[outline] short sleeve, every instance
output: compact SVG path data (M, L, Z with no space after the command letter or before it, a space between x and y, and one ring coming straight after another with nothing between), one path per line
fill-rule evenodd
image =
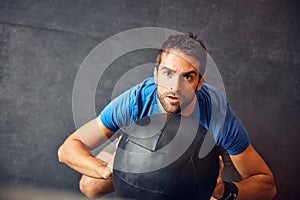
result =
M232 110L228 102L227 104L227 110L223 128L219 138L218 139L218 144L226 149L230 155L236 155L242 153L250 144L251 143L247 131L244 126L240 120Z
M210 111L209 122L209 127L208 131L212 134L217 145L224 147L230 155L236 155L243 152L250 144L250 139L248 135L247 131L242 123L238 117L233 111L231 107L223 94L218 91L217 89L210 85L206 85L206 90L202 91L209 97L206 107L210 108L205 110Z
M156 86L154 82L154 79L150 77L123 93L112 101L104 108L100 114L100 118L104 126L112 131L116 132L119 128L124 127L129 125L138 119L151 114L155 103L155 96Z
M130 116L130 112L132 104L130 101L132 94L132 90L129 90L117 97L112 101L104 108L100 114L100 118L104 126L110 130L116 132L119 128L127 125L131 121Z

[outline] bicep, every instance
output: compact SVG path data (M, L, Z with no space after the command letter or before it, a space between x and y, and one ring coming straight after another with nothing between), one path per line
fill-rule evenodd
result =
M97 147L102 144L114 134L114 132L105 127L98 116L96 118L90 121L78 129L74 134L74 139L76 139L81 140L81 141L87 148L92 149Z
M273 176L271 171L267 165L251 144L241 153L236 155L232 155L230 156L236 168L242 177L243 178L247 178L254 175L261 174L267 175L269 176Z

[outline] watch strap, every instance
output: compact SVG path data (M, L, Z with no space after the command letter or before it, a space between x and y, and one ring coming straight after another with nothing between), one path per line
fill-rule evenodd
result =
M238 188L236 184L232 182L223 181L224 185L224 192L222 198L218 200L236 200L239 192Z

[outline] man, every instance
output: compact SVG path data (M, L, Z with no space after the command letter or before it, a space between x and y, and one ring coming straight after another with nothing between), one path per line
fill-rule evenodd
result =
M206 67L206 49L200 40L193 34L180 34L169 37L162 46L157 58L157 65L154 70L154 77L148 79L127 91L114 100L101 112L100 116L92 120L69 136L58 151L59 160L83 175L80 184L81 191L89 197L96 197L113 191L111 172L107 166L107 163L94 157L89 150L102 143L113 135L119 128L126 126L143 117L164 112L169 113L179 113L185 116L191 116L197 119L201 125L208 130L215 140L216 144L225 148L228 152L232 161L242 178L240 182L227 182L222 180L223 165L221 161L220 173L212 199L272 199L276 192L273 175L269 168L253 147L244 126L233 112L223 96L214 88L205 82L203 75Z

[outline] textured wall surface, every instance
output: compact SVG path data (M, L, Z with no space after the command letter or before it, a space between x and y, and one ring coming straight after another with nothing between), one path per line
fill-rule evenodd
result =
M277 199L299 199L299 154L300 104L300 67L300 43L299 4L295 1L274 0L240 1L200 1L196 0L186 1L175 0L145 1L127 1L63 0L44 1L32 0L0 0L0 138L1 142L0 165L0 185L39 185L52 188L78 192L78 182L80 175L57 161L56 151L65 138L75 130L72 112L72 90L76 74L83 60L96 45L113 35L129 29L149 26L169 28L182 32L193 31L202 38L221 73L226 89L227 97L236 113L241 118L249 132L253 144L274 172L278 189ZM106 80L99 83L96 98L97 113L109 102L114 83L127 71L137 65L152 62L155 57L152 51L141 50L122 56L112 64L111 71L107 71Z

